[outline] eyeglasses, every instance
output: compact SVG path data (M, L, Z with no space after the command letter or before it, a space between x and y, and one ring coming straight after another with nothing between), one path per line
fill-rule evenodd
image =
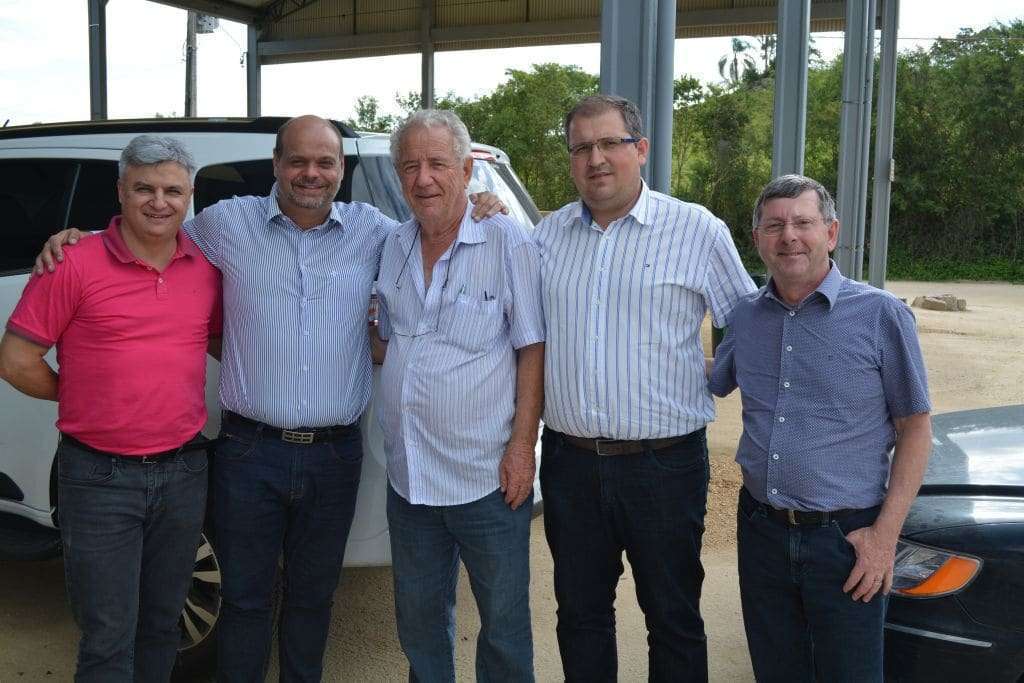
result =
M605 137L592 142L583 142L568 146L568 151L573 157L582 158L589 157L595 147L605 154L613 153L617 150L622 149L622 145L638 143L641 138L631 137Z
M790 221L773 221L756 227L757 231L769 236L778 236L784 231L787 225L792 225L795 231L803 233L812 229L819 223L819 219L801 218Z
M451 253L445 265L445 274L440 293L438 306L437 317L434 322L434 326L419 333L409 336L418 336L436 331L439 325L440 314L443 303L444 296L448 283L451 266L458 248L459 242L456 236ZM412 245L407 253L402 266L394 283L396 290L401 290L401 279L410 259L412 252L420 241L419 230L413 241Z

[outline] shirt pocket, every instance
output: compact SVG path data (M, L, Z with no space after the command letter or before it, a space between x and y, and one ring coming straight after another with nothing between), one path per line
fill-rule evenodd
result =
M483 300L473 298L461 293L452 305L452 312L448 332L449 342L454 346L467 352L474 353L485 351L491 347L502 329L502 309L497 299Z

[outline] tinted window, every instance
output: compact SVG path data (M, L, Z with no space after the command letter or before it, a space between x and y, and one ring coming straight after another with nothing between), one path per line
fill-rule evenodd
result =
M195 185L194 205L196 213L219 201L237 196L265 196L269 194L274 182L272 159L265 159L234 162L209 166L200 169L196 176ZM335 201L351 202L353 176L358 173L358 157L353 155L345 157L345 175Z
M65 226L96 230L106 228L112 216L121 214L116 185L118 174L117 163L112 161L83 161L80 165L75 191Z
M0 160L0 261L0 273L29 271L44 240L56 231L65 227L68 203L79 165L73 161L55 160Z

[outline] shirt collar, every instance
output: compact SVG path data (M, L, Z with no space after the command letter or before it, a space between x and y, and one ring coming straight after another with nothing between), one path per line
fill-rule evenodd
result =
M133 254L125 242L120 230L122 216L116 215L110 221L107 228L101 234L104 245L113 256L123 263L141 263L140 259ZM185 234L179 227L176 237L176 247L171 259L173 260L186 256L196 258L200 253L197 247Z
M632 216L637 223L641 225L651 225L649 204L650 196L650 191L645 181L641 177L641 191L637 200L626 215ZM589 228L593 222L593 218L589 209L581 198L577 203L574 211L574 215L580 222L583 227Z
M468 203L459 227L458 233L453 243L462 243L469 244L486 242L486 231L483 225L483 221L477 222L472 217L473 203ZM398 226L395 235L408 250L417 237L419 229L419 222L415 217Z
M828 272L822 281L808 297L805 297L804 302L815 293L819 293L825 298L828 303L829 311L833 308L836 302L843 281L843 277L836 263L831 259L829 259L830 267ZM770 277L766 286L762 287L758 295L760 297L767 297L786 305L777 294L775 288L773 279Z
M287 218L281 209L277 200L277 194L279 190L279 185L275 180L268 198L267 211L267 218L268 224L272 223L274 218L281 216ZM341 202L332 202L330 211L325 227L329 227L333 224L343 229L342 213L340 208Z

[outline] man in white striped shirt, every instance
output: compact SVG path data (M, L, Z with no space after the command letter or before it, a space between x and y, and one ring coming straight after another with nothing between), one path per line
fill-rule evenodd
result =
M538 254L524 227L501 215L473 223L465 192L472 173L470 138L464 124L452 111L424 110L412 116L392 135L391 150L405 198L415 216L385 241L378 280L380 336L388 341L377 405L384 436L389 480L388 508L398 633L410 666L410 681L454 682L454 601L460 556L467 569L482 622L477 644L476 680L519 683L533 680L533 657L529 602L529 533L534 474L534 451L542 403L544 335Z
M546 330L544 431L541 472L546 537L553 556L558 615L557 636L567 681L616 681L617 663L613 601L626 551L648 628L649 678L653 681L707 680L707 651L699 600L704 573L700 560L709 470L704 426L714 418L714 404L706 386L700 326L709 308L715 325L724 327L738 299L755 289L740 260L726 225L705 209L648 189L639 172L649 151L637 106L621 98L601 95L585 98L565 116L572 177L582 198L545 217L533 236L540 250Z

